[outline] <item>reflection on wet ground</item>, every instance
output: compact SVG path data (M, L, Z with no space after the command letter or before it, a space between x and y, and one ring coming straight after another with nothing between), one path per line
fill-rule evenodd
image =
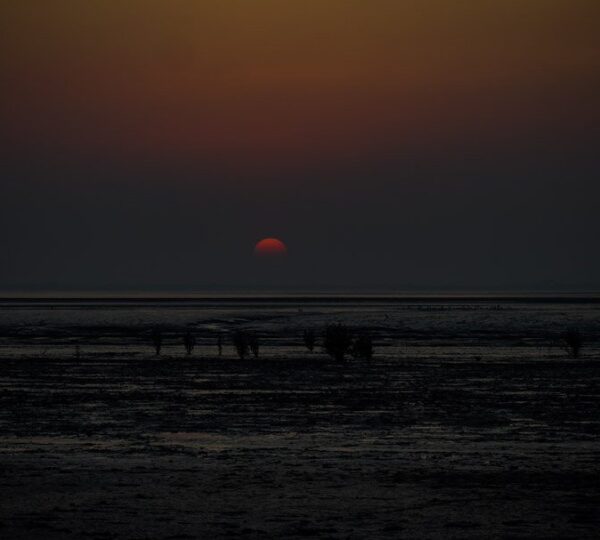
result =
M319 354L280 360L114 358L4 358L0 363L0 532L4 538L204 538L209 537L456 538L596 538L600 520L600 362L592 360L528 359L515 356L474 362L470 355L446 353L436 357L380 355L370 362L331 363Z

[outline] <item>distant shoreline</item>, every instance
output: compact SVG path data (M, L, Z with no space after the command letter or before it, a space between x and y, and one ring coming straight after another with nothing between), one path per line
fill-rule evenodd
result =
M0 297L0 305L23 304L39 305L110 304L208 304L216 303L229 304L278 304L304 304L335 303L343 304L366 303L399 303L487 303L494 302L499 304L514 303L533 303L592 304L600 303L600 293L586 294L512 294L508 295L498 294L481 295L475 294L454 294L408 295L381 294L365 295L337 294L305 295L258 295L172 296L31 296L13 296Z

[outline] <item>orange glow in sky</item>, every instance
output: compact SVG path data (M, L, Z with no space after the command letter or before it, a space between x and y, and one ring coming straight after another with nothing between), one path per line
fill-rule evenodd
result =
M338 163L360 156L389 156L422 148L426 150L462 140L502 141L556 121L554 114L569 103L572 118L592 97L590 75L600 71L597 31L600 3L580 0L483 0L475 2L455 2L447 0L330 0L182 1L136 0L121 2L66 0L39 2L5 2L0 12L0 67L6 82L2 89L2 124L8 143L31 150L109 158L145 158L196 161L223 168L294 167L300 163ZM568 130L574 128L570 118L562 118Z

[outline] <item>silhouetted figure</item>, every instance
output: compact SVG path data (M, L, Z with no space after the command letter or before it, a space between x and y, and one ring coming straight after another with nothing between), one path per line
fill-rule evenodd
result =
M184 345L186 352L187 355L191 355L195 346L196 342L195 338L189 330L185 335L183 339Z
M155 349L155 353L158 357L160 354L162 348L162 344L163 338L161 329L157 327L152 330L151 338L152 340L153 345Z
M218 355L219 357L222 356L222 336L223 335L219 334L217 340Z
M253 333L249 335L248 339L249 347L251 352L255 358L258 358L259 354L259 349L260 345L258 336L254 333Z
M354 357L366 360L370 360L373 354L373 350L372 339L370 335L366 334L361 334L355 341L353 346L352 353Z
M310 329L306 329L303 333L303 338L304 344L308 350L312 353L314 349L316 342L316 337L314 331Z
M323 346L326 352L333 358L338 361L344 360L344 356L349 352L352 346L352 336L350 331L344 324L333 324L326 327L324 338Z
M561 340L563 345L564 350L573 358L578 358L583 344L583 337L579 329L575 327L571 327L566 330L561 336Z
M240 359L244 359L248 353L248 348L249 348L247 335L241 331L236 331L232 337L232 341L238 355Z

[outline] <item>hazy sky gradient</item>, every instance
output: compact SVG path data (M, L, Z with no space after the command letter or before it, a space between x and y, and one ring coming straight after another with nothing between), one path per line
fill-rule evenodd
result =
M412 0L160 1L156 0L50 1L0 2L0 138L2 157L0 168L0 289L140 289L323 288L600 289L599 211L600 69L600 3L594 0ZM282 237L291 251L285 264L270 268L252 259L253 244L264 235Z

